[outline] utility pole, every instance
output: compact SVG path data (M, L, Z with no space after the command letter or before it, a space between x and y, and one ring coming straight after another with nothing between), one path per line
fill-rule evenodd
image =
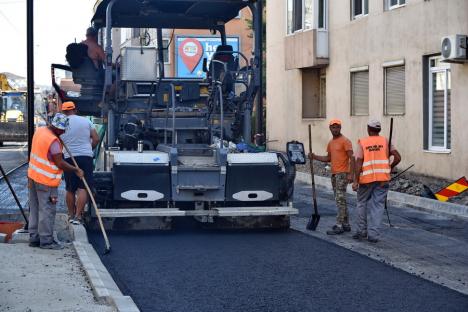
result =
M27 109L28 137L28 158L31 151L32 142L32 138L34 133L34 52L33 23L33 0L27 0L27 104L28 102Z

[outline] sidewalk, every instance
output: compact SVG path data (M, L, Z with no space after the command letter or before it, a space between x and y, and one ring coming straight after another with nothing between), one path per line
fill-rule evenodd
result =
M66 246L63 250L56 251L30 247L25 243L8 244L0 242L0 311L37 312L62 312L66 311L95 312L107 312L114 311L111 307L97 303L77 257L76 253L71 245Z
M51 312L78 311L101 312L114 311L111 307L98 304L94 299L93 294L86 280L80 264L73 249L69 247L59 251L43 250L39 248L32 248L22 242L17 244L0 244L0 266L2 271L0 281L0 311L8 311Z
M320 223L316 232L306 230L306 225L312 210L312 206L310 185L297 181L295 193L295 205L300 211L299 216L292 218L291 224L292 228L308 235L314 236L354 251L408 272L465 294L468 294L468 223L466 219L447 216L439 216L434 214L413 209L405 205L389 206L390 217L393 227L389 227L386 215L384 218L381 241L376 244L371 244L366 241L360 242L354 240L350 237L356 228L354 222L356 218L356 195L348 194L347 199L353 231L342 235L330 236L325 233L335 224L336 210L332 191L328 188L321 186L317 187L319 212L321 216Z

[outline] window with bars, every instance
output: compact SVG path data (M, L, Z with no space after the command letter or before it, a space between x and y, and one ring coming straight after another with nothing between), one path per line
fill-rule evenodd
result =
M427 81L428 87L428 108L427 112L428 135L428 142L427 146L430 151L450 151L451 147L451 82L450 65L446 63L442 63L440 56L429 58Z
M367 0L351 0L351 19L355 19L368 15L369 9L369 1Z
M405 65L401 66L387 67L384 70L384 81L385 85L384 92L384 103L385 111L384 109L386 115L401 115L405 114Z
M359 71L351 72L351 116L364 116L369 115L369 74L368 69L364 71Z

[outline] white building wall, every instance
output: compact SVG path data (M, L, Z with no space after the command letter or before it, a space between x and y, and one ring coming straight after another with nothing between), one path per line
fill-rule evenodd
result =
M286 0L278 0L278 6L267 5L267 139L272 141L268 147L283 150L287 141L294 139L307 143L307 125L312 123L314 151L325 154L326 144L330 137L328 121L333 118L343 119L343 133L351 139L355 145L358 138L366 134L366 123L371 116L383 121L383 134L388 135L390 116L383 116L384 96L384 72L382 64L389 61L404 60L406 68L406 115L394 117L394 141L403 158L402 167L415 163L414 171L425 174L455 179L468 174L468 130L465 126L468 122L467 106L468 90L468 65L451 65L452 73L452 95L451 99L452 113L452 148L450 153L440 154L423 151L423 55L440 53L440 41L443 36L451 34L468 34L468 0L407 0L407 6L389 11L384 11L384 1L370 0L369 15L354 21L350 21L350 1L336 0L329 0L329 65L326 69L327 86L326 95L327 101L326 105L327 117L323 119L302 119L302 88L301 69L285 70L284 61L284 39L286 35ZM350 116L350 68L369 65L369 116Z

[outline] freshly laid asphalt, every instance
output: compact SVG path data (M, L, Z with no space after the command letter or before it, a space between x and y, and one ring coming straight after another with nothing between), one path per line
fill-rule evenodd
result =
M129 233L123 232L109 233L113 252L102 257L103 262L125 295L130 295L142 311L351 311L468 311L468 297L330 243L293 231L210 231L197 229L192 226L183 226L167 232L150 231ZM103 251L103 241L99 232L91 232L88 237L98 252Z

